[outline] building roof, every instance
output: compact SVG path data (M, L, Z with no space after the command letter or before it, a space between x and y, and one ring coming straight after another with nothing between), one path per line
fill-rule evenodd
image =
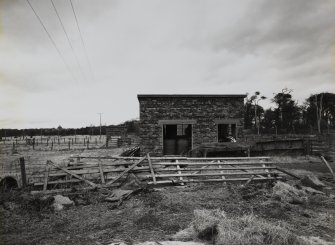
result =
M244 98L248 95L244 94L139 94L137 95L138 99L143 98Z

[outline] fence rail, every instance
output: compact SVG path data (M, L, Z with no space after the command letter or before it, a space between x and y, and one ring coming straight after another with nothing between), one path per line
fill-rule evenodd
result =
M282 179L284 175L292 175L274 166L270 157L256 157L204 158L168 157L151 157L149 154L142 158L134 157L121 157L117 156L101 157L73 157L78 160L72 166L62 167L48 160L45 169L41 173L33 175L30 183L38 188L43 186L43 191L50 189L63 189L75 184L83 184L96 188L115 187L119 186L127 177L131 172L141 183L151 185L159 184L178 183L217 182L231 182L270 181L278 179Z

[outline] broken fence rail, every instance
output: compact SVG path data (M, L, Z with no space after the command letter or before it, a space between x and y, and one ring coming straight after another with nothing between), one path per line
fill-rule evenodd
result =
M80 157L75 166L62 167L56 164L51 161L47 161L45 172L34 175L35 180L33 182L33 186L43 186L43 191L47 191L51 186L52 189L59 188L73 184L85 183L91 186L92 188L115 187L119 186L129 173L133 173L142 183L149 184L182 183L209 182L223 182L244 181L248 183L252 181L266 181L279 179L283 178L283 174L298 178L298 177L282 169L275 167L270 157L240 157L218 158L196 158L174 157L152 157L148 154L143 157Z

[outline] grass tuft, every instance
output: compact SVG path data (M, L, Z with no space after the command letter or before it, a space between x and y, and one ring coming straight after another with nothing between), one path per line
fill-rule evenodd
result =
M216 240L217 244L226 245L230 244L241 245L253 244L284 245L289 245L293 244L300 245L306 244L298 237L290 231L288 230L286 226L280 223L272 223L256 217L256 216L252 214L250 215L245 215L241 217L225 218L219 223L218 228L218 234Z

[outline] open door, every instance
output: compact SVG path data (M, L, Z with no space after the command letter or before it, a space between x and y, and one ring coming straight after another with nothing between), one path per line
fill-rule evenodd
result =
M182 155L188 152L192 147L192 125L190 124L166 124L164 125L163 126L163 151L164 155Z

